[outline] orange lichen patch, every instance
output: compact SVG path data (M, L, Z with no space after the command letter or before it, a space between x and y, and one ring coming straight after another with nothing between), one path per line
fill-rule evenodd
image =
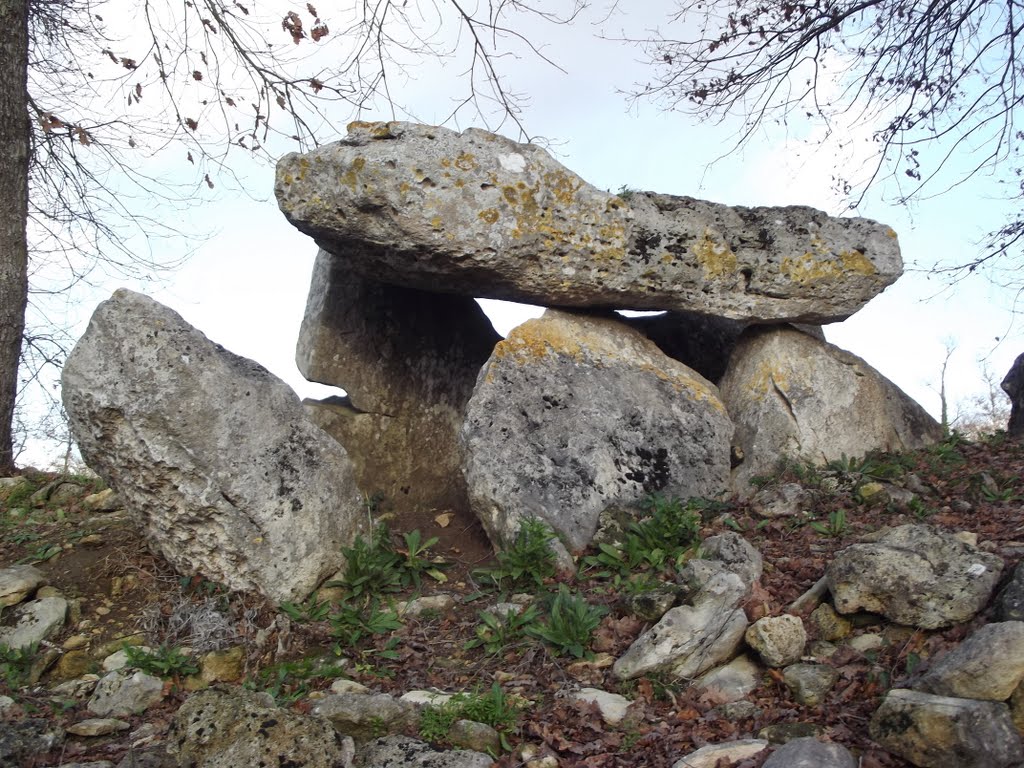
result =
M492 225L496 223L500 216L499 212L493 208L482 210L478 215L479 218L487 223Z
M502 190L503 198L511 205L515 205L518 201L518 194L515 188L506 185Z
M369 133L372 138L393 138L392 123L379 121L352 121L347 126L347 131L351 133L359 131Z
M885 234L889 237L895 239L898 237L897 233L891 228L887 228Z
M436 230L441 230L443 222L441 216L434 216L431 220L430 224L432 228Z
M780 273L792 281L803 285L824 280L837 280L853 275L869 276L877 273L875 266L861 251L843 251L835 256L823 258L809 252L796 257L790 256L783 259L780 268Z
M576 200L576 193L582 185L582 181L572 175L562 171L552 171L544 174L544 181L551 191L552 195L563 205L570 206L574 204Z
M696 259L703 269L706 279L713 280L736 274L737 264L736 255L727 244L717 243L707 229L703 236L694 243L692 250Z
M356 157L347 171L342 174L340 179L342 183L349 187L355 193L358 182L358 174L362 172L367 164L365 158L360 157Z
M469 153L463 152L458 156L454 162L455 166L461 170L468 171L477 169L479 165L474 156Z
M453 182L453 185L457 188L461 188L465 186L465 182L463 179L459 178Z

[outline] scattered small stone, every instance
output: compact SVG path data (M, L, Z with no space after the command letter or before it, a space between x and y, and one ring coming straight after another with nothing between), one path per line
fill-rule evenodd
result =
M91 737L102 736L129 729L131 724L122 720L111 718L92 718L75 723L67 728L66 732L73 735L87 737Z
M856 768L857 761L846 748L839 744L822 742L814 738L797 738L777 748L764 764L762 768Z
M88 495L81 500L81 505L84 510L91 512L111 512L116 511L122 508L123 504L113 489L108 488L96 493Z
M884 638L880 635L872 633L867 633L850 638L847 642L846 645L856 651L863 654L882 648L885 643Z
M731 764L756 756L769 747L769 741L761 739L740 739L726 743L706 745L693 752L689 753L674 764L673 768L716 768L722 761Z
M501 749L501 736L493 727L471 720L461 719L453 723L448 734L448 739L454 746L480 753L498 754Z
M35 592L38 588L47 583L47 578L40 570L30 565L15 565L0 569L0 608L12 606L22 602Z
M15 626L7 627L0 627L0 643L14 649L20 649L39 643L57 633L64 625L67 609L67 601L60 597L43 597L20 605L13 610Z
M746 629L745 638L748 645L758 653L764 663L772 667L783 667L800 659L803 654L807 639L806 631L800 618L789 614L779 616L762 618Z
M445 613L451 610L456 604L455 598L447 594L434 595L421 597L405 602L397 603L396 608L399 617L414 618L430 612L439 613Z
M847 618L840 616L828 603L823 603L811 613L809 619L818 637L827 641L833 641L841 639L849 635L852 629L852 624Z
M628 709L632 702L628 699L618 694L608 692L593 688L584 688L570 695L573 700L595 704L600 712L603 721L610 726L618 725L627 715Z
M493 760L485 754L468 750L453 750L445 751L437 750L424 742L405 736L395 735L377 739L365 745L359 752L360 765L376 768L442 768L488 768L493 764ZM557 760L552 764L557 768Z
M163 700L163 683L160 679L139 671L133 673L129 670L116 670L110 672L99 681L87 707L90 712L100 716L127 716L139 713Z
M106 540L102 535L94 533L82 537L78 542L79 545L87 547L96 548L104 545Z
M437 691L410 691L402 695L399 700L411 704L418 706L429 706L440 707L444 705L454 698L455 694L446 693ZM370 692L365 687L363 692ZM344 691L334 691L341 694Z
M801 664L788 665L784 671L784 682L792 694L795 701L803 706L812 707L819 706L838 679L838 672L830 666L817 664Z
M8 696L4 695L0 695L0 713L2 713L9 708L15 704L15 700Z
M763 714L763 710L752 702L748 701L737 701L723 704L713 708L719 715L729 720L734 721L759 717Z
M758 491L751 500L752 509L758 515L765 518L792 517L801 513L808 498L808 493L799 483L787 483L776 486L768 486Z
M734 659L728 664L711 670L698 678L695 684L701 688L714 690L717 700L725 703L734 702L744 698L757 687L760 674L760 669L745 653Z
M68 651L80 649L86 647L90 641L90 636L83 634L76 634L67 638L62 645L63 649Z
M869 507L882 506L886 504L890 501L890 495L886 486L881 483L872 481L862 484L857 490L857 495L861 502Z

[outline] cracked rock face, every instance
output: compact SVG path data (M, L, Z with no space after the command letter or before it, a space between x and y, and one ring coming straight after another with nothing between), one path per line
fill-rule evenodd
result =
M809 207L759 208L733 207L690 198L642 192L620 197L595 188L553 159L545 150L473 128L460 134L446 128L396 122L350 124L347 138L303 155L287 154L278 164L275 189L280 206L288 220L326 250L349 259L354 267L378 280L421 289L557 306L687 310L736 320L826 322L847 318L899 277L903 270L896 235L890 228L862 218L834 218Z
M317 258L296 352L297 366L307 379L345 389L347 397L304 403L312 420L343 444L354 466L357 485L367 496L380 495L405 509L464 509L469 505L460 469L458 434L479 371L500 338L473 298L444 295L378 283L354 272L346 260L321 251Z
M297 395L264 368L215 344L168 308L142 295L122 290L96 308L87 331L69 357L63 371L63 396L72 431L86 462L116 489L130 510L140 517L148 542L184 573L200 573L235 590L256 590L277 601L299 601L342 565L341 547L350 546L363 518L361 501L344 448L306 419Z
M664 355L651 341L616 320L552 310L518 327L499 343L479 376L462 432L465 476L473 508L496 546L513 542L524 517L537 517L549 524L572 551L583 551L595 534L602 512L611 506L626 507L653 492L684 498L718 495L728 482L728 446L732 428L714 386L690 369Z
M822 463L846 456L862 456L871 451L902 451L920 448L942 439L941 427L931 416L893 384L858 357L792 328L748 330L738 343L720 387L722 398L736 427L733 453L743 458L733 471L732 489L744 497L754 493L749 480L756 475L773 475L780 457L804 458Z

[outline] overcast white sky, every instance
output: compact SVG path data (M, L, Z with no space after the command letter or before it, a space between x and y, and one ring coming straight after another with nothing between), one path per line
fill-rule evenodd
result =
M614 191L622 186L697 197L737 205L811 205L836 214L842 210L830 187L837 164L851 161L780 135L768 136L707 168L707 164L729 149L730 131L645 104L631 108L620 91L650 76L633 49L594 37L595 28L583 22L571 28L544 27L539 33L550 55L568 71L566 75L536 60L510 64L509 85L529 95L530 105L522 117L533 134L548 138L561 162L595 186ZM977 361L984 357L1000 379L1023 348L1019 327L1007 335L1013 296L978 278L944 291L942 281L922 271L938 261L969 257L985 234L1000 223L1001 205L984 183L972 183L909 210L871 198L857 213L891 225L898 233L908 273L848 321L826 327L827 339L865 359L935 415L939 413L938 380L947 342L957 346L946 381L954 403L984 390ZM287 223L273 200L273 168L252 165L242 169L248 196L222 185L189 213L188 229L210 234L204 241L168 243L172 249L196 248L189 262L162 285L126 284L174 308L212 339L239 354L255 359L305 395L319 396L324 389L304 383L294 365L294 351L316 247ZM415 67L407 84L396 83L423 122L438 122L450 111L449 86L460 70L456 65ZM105 282L71 311L73 326L81 333L95 304L125 282ZM487 306L497 328L504 334L529 312ZM364 114L362 119L390 119L390 113ZM643 28L645 18L627 20L633 28Z

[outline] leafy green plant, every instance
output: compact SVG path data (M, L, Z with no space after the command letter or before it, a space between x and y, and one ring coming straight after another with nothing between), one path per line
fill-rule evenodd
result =
M386 634L401 628L402 624L394 610L381 610L377 601L371 601L364 606L354 605L344 600L336 606L335 612L330 615L331 635L339 641L333 648L337 656L347 649L356 646L370 636Z
M142 671L163 678L175 678L194 675L199 672L199 666L192 657L186 654L179 648L162 644L157 649L150 651L140 647L128 645L124 647L129 665Z
M634 197L638 190L634 189L624 184L619 187L615 195L624 201L629 202Z
M9 689L13 691L29 682L31 669L38 651L38 642L19 648L13 648L0 643L0 680L4 681Z
M809 526L818 533L825 536L837 538L842 536L848 531L848 525L845 510L841 509L831 511L827 522L819 521L810 521Z
M919 497L915 496L907 502L907 507L917 519L922 520L934 514L935 510L927 506L923 500Z
M286 614L291 620L300 623L309 623L322 621L326 619L330 611L330 605L325 601L318 602L312 597L304 604L298 603L286 602L280 603L280 610Z
M338 665L324 663L322 659L306 658L290 662L283 662L264 668L253 678L246 680L243 686L248 689L269 693L279 705L292 703L308 694L313 681L334 679L345 676L345 670Z
M488 725L498 731L502 747L505 751L510 751L511 747L506 735L515 730L521 708L510 700L496 681L486 693L457 694L442 705L429 705L423 708L420 718L419 728L420 738L435 743L447 743L449 733L453 724L460 719L467 719Z
M555 538L554 532L548 525L538 518L528 518L522 523L512 544L497 554L497 566L476 570L473 574L482 580L502 587L507 581L512 588L532 585L538 587L543 586L544 580L554 576L556 569L556 557L551 545Z
M582 658L587 655L594 631L599 625L602 618L607 612L606 608L589 604L584 598L571 594L565 584L560 584L559 589L552 599L547 615L546 621L535 623L526 630L528 634L542 640L553 648L559 655L571 655L576 658Z
M376 527L369 539L360 536L351 548L343 549L346 559L346 566L343 578L339 581L328 582L327 586L345 586L353 597L398 591L409 586L419 586L422 574L426 573L443 582L444 577L440 571L446 564L425 558L426 552L439 540L435 537L423 542L419 530L404 534L405 550L399 551L393 546L388 528L381 524Z
M497 655L513 644L523 639L526 635L528 630L538 619L538 608L534 605L529 605L519 612L510 611L503 616L487 611L480 612L480 623L475 629L475 637L464 645L465 650L482 647L488 655Z
M29 554L17 561L17 564L44 562L51 559L59 554L63 551L61 545L54 543L48 543L44 542L35 547Z

